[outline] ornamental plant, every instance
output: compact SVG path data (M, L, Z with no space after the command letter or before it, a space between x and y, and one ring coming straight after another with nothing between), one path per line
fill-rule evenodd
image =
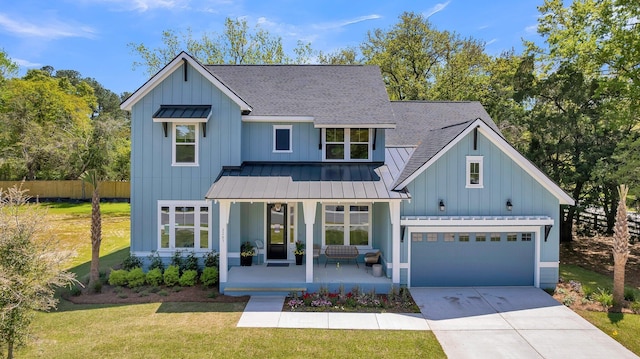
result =
M296 255L303 255L305 254L304 243L299 240L298 239L295 243L296 247L294 253Z
M255 249L255 247L248 241L246 241L242 243L241 248L241 256L244 257L251 257L255 255L256 254Z
M164 272L164 281L165 285L170 286L174 286L178 283L179 279L179 267L174 265L170 265Z
M129 271L127 278L128 285L132 288L139 287L145 284L146 278L146 276L142 268L138 267Z

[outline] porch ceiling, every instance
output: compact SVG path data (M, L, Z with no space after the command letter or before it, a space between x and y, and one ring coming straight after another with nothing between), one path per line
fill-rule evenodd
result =
M283 200L306 199L331 200L377 200L407 199L411 196L406 191L395 191L391 189L394 182L394 176L387 165L378 163L341 164L329 163L294 163L288 164L276 163L245 163L240 168L224 169L219 177L212 185L206 195L206 199L253 200Z

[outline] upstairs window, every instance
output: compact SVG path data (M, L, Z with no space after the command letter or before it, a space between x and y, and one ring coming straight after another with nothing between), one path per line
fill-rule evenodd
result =
M198 126L194 124L173 123L173 166L198 166Z
M273 152L277 152L288 153L292 152L292 125L273 125Z
M466 156L466 188L483 188L483 156Z
M365 128L329 128L324 130L324 159L330 161L369 161L371 157L371 149L370 130Z

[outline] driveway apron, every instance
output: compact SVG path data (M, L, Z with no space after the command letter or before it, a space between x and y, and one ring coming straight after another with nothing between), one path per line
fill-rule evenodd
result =
M632 358L638 358L637 356L574 312L559 303L541 289L530 287L466 287L462 288L411 288L411 293L427 321L449 358Z

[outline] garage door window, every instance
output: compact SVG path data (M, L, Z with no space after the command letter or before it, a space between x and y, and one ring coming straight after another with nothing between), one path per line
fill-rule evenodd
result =
M459 242L469 242L469 234L467 233L460 233L459 236Z
M422 242L423 240L423 233L412 233L412 241L415 242Z
M476 233L475 240L477 242L486 242L486 234L484 233Z
M532 240L532 233L522 233L521 236L521 241L526 242L528 242Z
M517 233L508 233L507 236L507 242L516 242L517 240Z
M491 242L500 242L501 238L501 234L499 233L491 233Z

